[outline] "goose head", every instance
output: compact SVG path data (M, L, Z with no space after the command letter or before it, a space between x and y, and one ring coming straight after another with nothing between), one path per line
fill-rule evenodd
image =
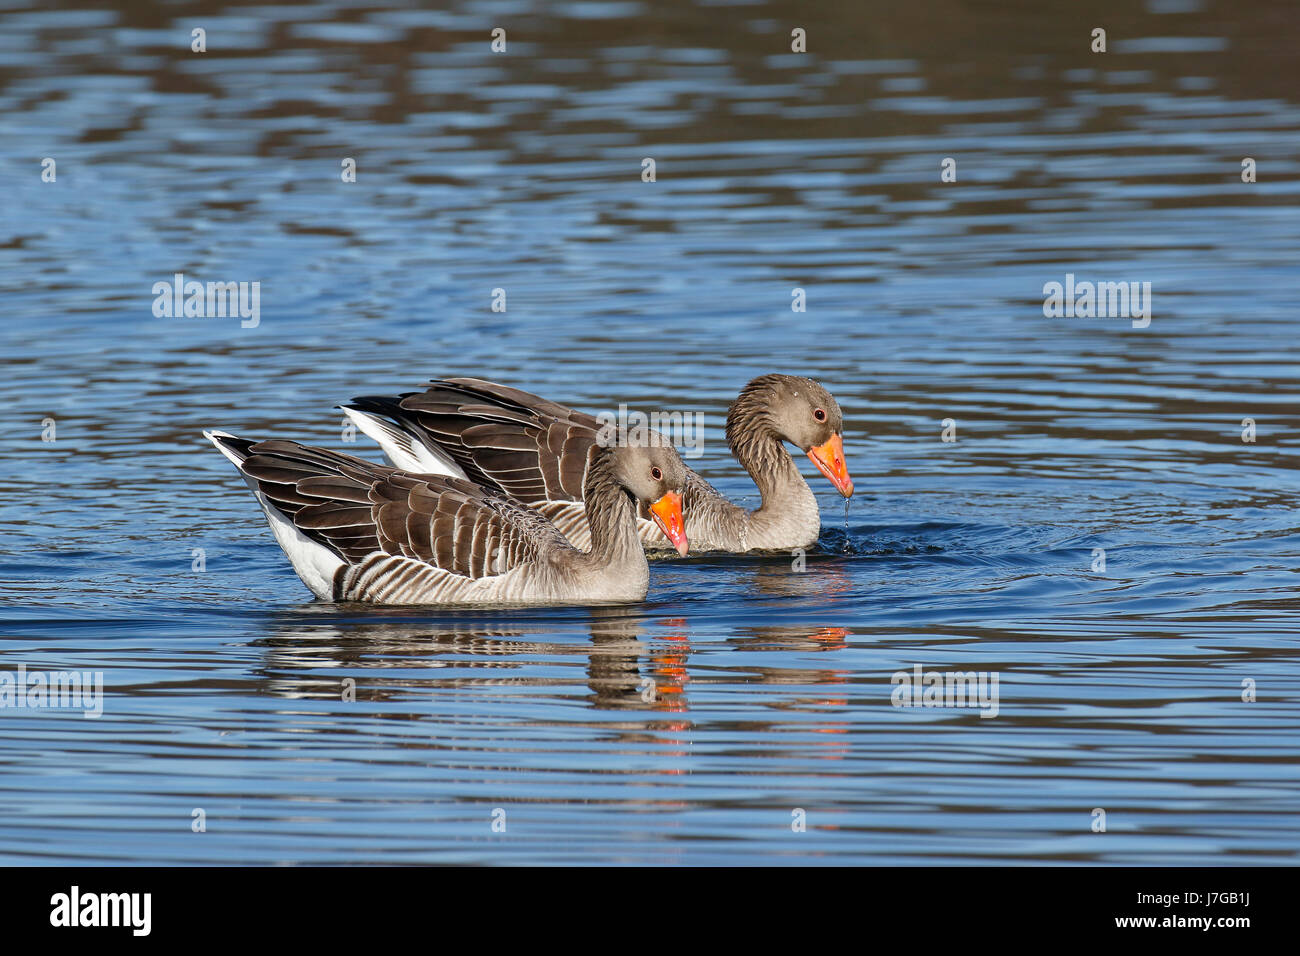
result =
M688 545L682 510L682 494L686 481L686 468L676 450L655 432L637 442L621 443L611 448L613 477L615 481L640 503L646 505L653 520L682 556L687 555Z
M822 385L808 378L779 374L760 376L750 382L741 394L750 393L764 405L766 424L777 437L800 448L846 499L853 494L854 486L846 466L843 447L843 416L837 401Z

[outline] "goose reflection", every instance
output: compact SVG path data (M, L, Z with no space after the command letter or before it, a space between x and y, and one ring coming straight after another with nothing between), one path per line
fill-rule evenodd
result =
M838 712L849 705L848 693L851 671L848 667L791 668L757 667L753 672L761 683L775 685L800 685L812 688L812 693L796 695L773 695L768 706L776 710L821 714ZM842 651L847 648L851 630L841 627L818 627L806 625L768 625L742 628L727 641L738 650L768 651L783 650L804 654ZM813 727L818 734L847 735L849 721L826 719ZM842 759L847 753L847 743L834 745L822 744L817 755L823 758Z
M533 688L538 697L569 698L576 679L574 665L583 657L587 702L595 708L650 712L685 712L690 648L683 619L657 620L636 607L596 607L582 610L585 619L520 616L505 624L481 616L435 624L391 614L353 618L310 605L273 617L266 637L253 642L266 652L257 673L267 693L287 699L353 700L379 702L415 701L417 695L438 694L466 688ZM554 640L565 633L587 638L586 642Z
M817 551L811 551L804 554L793 553L789 558L777 557L754 563L749 574L749 586L761 595L797 598L815 598L822 602L832 602L853 593L853 581L845 566L846 558L842 555Z
M690 625L687 618L654 616L640 607L603 607L548 614L517 615L505 620L485 615L430 621L399 612L353 617L336 609L309 605L273 616L266 635L253 643L264 653L255 675L264 693L287 700L314 701L334 716L353 714L356 703L368 704L367 717L407 720L464 718L465 691L473 690L479 704L499 698L503 714L545 703L548 723L555 720L553 707L579 700L595 710L622 712L622 716L588 725L628 743L647 740L688 749L690 689L734 683L739 670L751 687L803 685L810 693L760 695L774 711L801 711L828 717L811 725L820 733L840 734L845 726L831 715L847 705L847 670L837 667L746 667L742 662L724 674L710 673L692 683ZM744 627L729 635L724 643L736 652L785 650L801 658L812 653L833 654L846 648L850 632L842 627L792 624Z

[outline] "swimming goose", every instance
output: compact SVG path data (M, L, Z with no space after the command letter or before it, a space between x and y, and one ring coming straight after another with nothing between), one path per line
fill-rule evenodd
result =
M248 441L220 431L203 432L240 471L265 512L273 532L302 581L319 599L387 604L587 604L642 601L648 591L648 566L635 526L638 504L646 505L652 518L683 555L688 550L679 497L686 481L685 467L672 446L652 443L589 447L578 478L591 522L590 547L580 551L540 515L488 488L460 478L411 473L288 440Z
M582 495L582 468L587 451L614 428L592 416L514 388L470 377L429 382L426 390L393 397L360 397L341 407L359 429L377 441L391 462L399 467L462 477L498 489L543 514L579 548L591 540ZM817 501L783 443L788 442L803 450L846 499L854 490L843 456L841 409L825 387L807 378L770 373L748 382L731 408L726 421L727 444L758 487L762 504L752 513L730 501L687 466L683 506L692 551L790 550L812 546L821 532ZM638 531L647 549L667 549L669 542L644 510L639 516Z

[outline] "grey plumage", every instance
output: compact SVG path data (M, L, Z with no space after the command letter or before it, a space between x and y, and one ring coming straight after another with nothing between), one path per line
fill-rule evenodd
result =
M282 440L254 442L221 433L205 433L239 469L257 496L297 572L319 597L340 601L452 604L519 603L594 603L642 600L649 576L634 524L635 504L629 484L641 494L659 496L682 485L685 469L672 448L591 449L583 468L583 492L593 532L589 549L578 549L540 513L485 486L460 478L409 473L335 452ZM653 465L663 476L657 483L639 475Z

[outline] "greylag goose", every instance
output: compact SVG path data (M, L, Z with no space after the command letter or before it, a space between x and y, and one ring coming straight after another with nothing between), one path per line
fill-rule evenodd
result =
M462 477L497 489L543 514L580 549L591 540L582 495L585 456L611 426L592 416L514 388L470 377L429 382L425 390L394 397L360 397L341 407L359 429L376 440L397 467ZM786 441L802 449L846 499L854 490L843 456L841 407L824 387L808 378L770 373L748 382L731 408L726 421L727 444L760 490L761 506L752 512L734 504L687 466L683 506L692 551L790 550L812 546L821 532L817 500L784 445ZM639 515L638 530L647 549L664 549L671 545L645 511Z
M643 601L650 575L635 523L639 502L683 555L687 551L680 496L686 480L685 467L672 446L652 442L590 447L580 479L591 527L590 549L579 550L540 515L490 489L460 478L411 473L288 440L250 441L220 431L203 432L239 470L261 505L275 536L302 581L319 599L394 604L587 604Z

